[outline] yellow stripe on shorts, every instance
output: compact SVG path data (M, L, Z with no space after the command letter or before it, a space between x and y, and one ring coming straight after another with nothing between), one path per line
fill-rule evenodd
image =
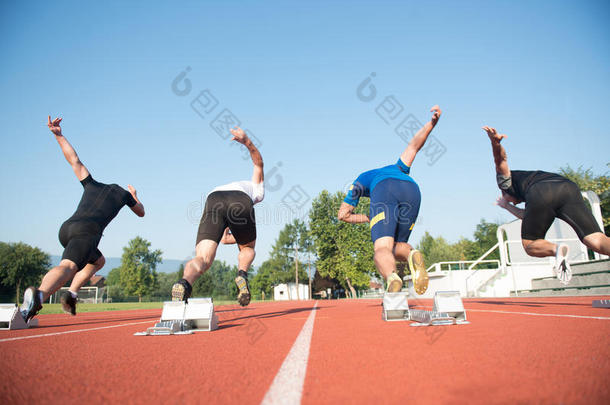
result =
M410 228L409 230L411 231L414 227L415 223L413 223Z
M371 228L377 223L380 221L385 219L385 212L381 212L373 217L370 222L370 228Z

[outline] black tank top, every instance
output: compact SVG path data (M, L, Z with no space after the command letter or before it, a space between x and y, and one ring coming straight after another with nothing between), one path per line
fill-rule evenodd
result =
M512 184L509 189L505 190L508 194L521 200L521 201L525 201L525 197L530 187L536 183L549 181L558 182L569 181L568 179L558 174L541 171L531 171L511 170L511 178Z
M85 221L95 223L99 228L100 234L117 214L124 205L131 207L135 206L137 202L130 193L121 187L115 184L106 184L95 181L90 175L81 181L84 189L80 202L75 213L65 222L74 222Z

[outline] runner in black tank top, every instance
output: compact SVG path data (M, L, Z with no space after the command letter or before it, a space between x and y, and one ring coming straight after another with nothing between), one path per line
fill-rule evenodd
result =
M544 239L548 230L556 218L562 219L574 229L582 243L591 249L603 255L610 255L610 239L602 231L591 211L587 206L577 185L568 179L557 174L541 171L531 171L509 170L505 151L500 142L507 136L498 133L494 128L483 127L490 138L496 167L497 182L503 196L498 199L497 204L522 220L521 236L524 249L531 256L539 257L556 256L554 271L561 282L567 284L572 275L567 258L569 251L568 246L564 244L557 245ZM525 209L519 208L515 205L525 202Z
M64 155L84 189L77 211L60 227L59 238L64 250L60 264L52 269L45 275L39 288L29 287L25 292L21 309L25 319L30 320L42 307L42 303L72 278L69 290L61 296L63 311L76 315L76 295L81 287L104 265L105 260L98 247L103 231L125 204L138 216L144 216L144 207L138 200L136 191L131 185L128 192L116 184L109 185L95 181L70 144L62 135L60 125L61 117L51 121L49 116L48 124L62 150Z

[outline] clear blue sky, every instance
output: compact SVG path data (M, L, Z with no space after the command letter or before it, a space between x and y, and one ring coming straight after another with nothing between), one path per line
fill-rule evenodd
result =
M211 130L210 123L223 108L229 108L261 141L267 172L276 167L274 184L280 189L268 192L265 200L256 210L259 219L256 266L265 259L276 236L289 217L279 206L286 193L297 185L312 198L323 189L340 190L362 171L394 162L406 145L397 134L374 111L386 96L393 95L405 108L398 120L410 113L425 123L430 106L438 103L445 112L433 134L448 150L433 166L422 157L416 158L411 173L422 189L423 205L411 241L417 242L425 230L453 241L470 235L481 218L506 221L510 217L492 204L497 194L488 139L479 127L490 124L510 136L505 142L511 168L555 170L568 163L606 173L610 147L606 120L610 82L610 7L606 1L551 1L409 2L405 1L285 2L258 1L158 2L35 2L5 1L0 4L0 78L3 144L0 153L0 241L23 241L53 254L62 254L57 235L60 224L72 214L83 191L46 126L47 114L64 117L63 131L95 178L106 183L134 184L148 212L142 220L125 208L106 231L99 248L109 257L118 256L129 239L139 234L164 251L164 258L182 259L192 255L197 227L198 203L215 186L251 176L251 162L242 159L241 151ZM189 105L206 88L220 102L208 117L200 118ZM356 97L356 87L373 71L377 97L367 104ZM182 98L171 91L172 80L188 66L192 91ZM220 247L217 258L236 263L236 247Z

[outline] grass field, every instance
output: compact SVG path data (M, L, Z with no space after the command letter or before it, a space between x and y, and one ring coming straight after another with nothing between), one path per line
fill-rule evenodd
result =
M101 303L97 304L87 303L79 303L77 306L77 313L111 311L129 310L148 309L153 309L162 308L164 302L144 302L140 303L136 302L127 302L123 303ZM43 305L43 309L38 314L55 314L62 313L61 304L47 304L49 303ZM214 306L237 304L237 301L219 300L214 300ZM251 302L259 302L254 300Z

